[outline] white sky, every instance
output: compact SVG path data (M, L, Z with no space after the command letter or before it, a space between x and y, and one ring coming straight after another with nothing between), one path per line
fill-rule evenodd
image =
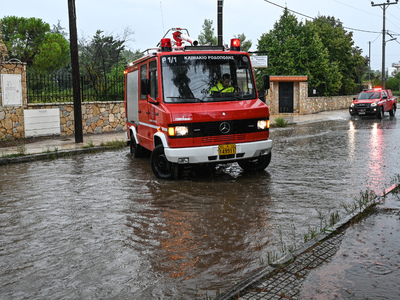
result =
M205 19L210 19L214 21L215 35L217 35L217 0L76 0L78 38L85 36L91 38L98 29L110 34L122 36L124 28L128 27L134 31L133 40L128 45L131 50L142 50L155 47L166 31L171 28L176 27L187 28L192 38L197 39ZM311 17L315 17L319 15L332 16L342 21L344 27L358 29L363 31L347 30L352 31L355 44L363 50L363 56L369 56L369 41L371 41L371 68L375 70L381 70L382 64L382 42L383 10L378 6L372 7L370 0L269 0L272 2ZM253 44L251 50L255 51L261 35L270 31L283 13L283 9L276 6L264 0L224 0L223 19L223 26L224 43L228 43L234 35L244 33ZM32 17L40 18L52 26L60 20L63 27L68 31L69 26L68 11L68 0L0 0L0 18L7 16ZM400 61L400 3L386 7L386 30L397 35L397 41L386 42L386 68ZM299 21L305 21L307 17L296 15ZM386 0L374 0L377 4L386 2ZM387 35L386 40L392 39Z

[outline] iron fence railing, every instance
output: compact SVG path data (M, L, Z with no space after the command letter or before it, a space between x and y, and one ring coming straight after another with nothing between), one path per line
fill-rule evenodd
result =
M28 103L56 103L73 102L72 75L70 74L55 74L37 75L27 74L27 99ZM92 101L111 101L124 100L124 95L125 79L123 74L121 75L113 76L109 76L105 78L90 78L87 76L81 76L80 81L81 101L85 102Z

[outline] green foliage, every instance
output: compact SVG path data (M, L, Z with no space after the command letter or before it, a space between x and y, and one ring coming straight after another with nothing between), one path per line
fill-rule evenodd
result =
M360 81L366 65L365 59L360 55L361 51L353 46L352 35L345 32L340 22L330 17L320 17L312 22L301 23L286 8L279 21L275 23L273 29L268 33L262 35L258 43L258 51L267 51L269 56L269 67L257 73L258 84L264 74L277 75L308 75L309 91L316 89L318 95L333 95L353 93L356 86L357 79Z
M208 19L205 19L202 28L202 32L199 34L198 39L199 44L202 45L209 43L212 43L212 45L216 45L218 44L218 40L217 39L214 32L213 21Z
M397 96L400 89L400 72L398 73L397 73L395 77L390 77L385 83L385 87L392 90L393 93L394 91Z
M340 92L338 93L342 95L358 93L358 85L360 85L362 76L367 70L368 59L362 57L360 48L354 46L353 36L352 32L347 33L343 27L341 21L332 17L320 16L312 22L315 26L315 30L319 36L323 45L328 50L330 61L334 62L338 65L339 71L342 76Z
M102 98L107 97L108 92L117 85L116 75L123 74L124 66L126 62L122 56L122 52L125 48L124 44L125 40L118 40L109 35L103 35L103 31L98 30L92 40L88 43L81 43L81 49L80 60L82 69L81 70L85 75L87 80L91 83L97 97Z
M278 127L286 127L288 125L288 121L286 120L282 117L278 117L274 119L275 125Z
M27 18L11 16L3 18L1 21L3 40L8 49L8 55L10 59L15 58L27 63L29 65L33 64L34 57L39 51L39 47L43 41L46 33L50 31L50 26L40 19L34 18Z
M8 59L15 58L23 62L26 62L28 66L32 66L37 72L52 72L68 64L69 60L69 42L60 34L50 32L50 25L37 18L28 18L9 16L1 19L1 29L3 36L3 40L8 50Z
M70 60L69 43L61 34L57 33L46 33L43 43L39 47L39 52L35 56L33 66L39 73L51 73L55 71L68 64Z

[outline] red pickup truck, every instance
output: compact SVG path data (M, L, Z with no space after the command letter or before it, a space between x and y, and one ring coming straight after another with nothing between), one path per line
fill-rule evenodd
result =
M362 116L367 115L375 115L377 118L382 119L385 112L389 112L390 116L394 116L396 112L397 104L397 97L393 96L391 89L385 90L378 88L373 88L375 89L362 91L356 98L353 98L353 101L349 108L349 112L351 116L358 115Z

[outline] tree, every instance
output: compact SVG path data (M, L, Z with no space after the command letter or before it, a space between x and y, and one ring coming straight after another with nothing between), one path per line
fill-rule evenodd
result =
M0 62L5 61L6 61L8 54L7 48L3 41L2 37L2 33L1 20L0 22Z
M298 22L297 18L285 9L279 21L275 23L273 29L267 34L263 34L260 39L257 47L259 51L268 52L269 58L269 66L257 74L257 82L260 82L263 74L267 73L271 75L308 75L309 90L317 89L317 95L332 95L337 93L341 86L341 75L339 71L337 63L330 61L329 54L327 50L322 43L313 23L309 22L305 24Z
M386 83L386 87L387 89L391 89L393 91L400 91L400 72L399 72L393 77L389 77L388 81Z
M70 61L67 58L69 54L69 43L62 35L50 32L50 25L37 18L26 18L10 16L4 17L1 21L1 30L3 34L3 40L8 50L7 54L9 59L15 58L23 62L26 62L28 66L33 66L33 69L39 72L47 71L51 72L65 66Z
M44 39L46 33L50 31L50 26L40 19L34 18L26 18L11 16L2 18L2 27L3 39L8 49L8 54L9 58L16 58L30 65L33 65L34 56L39 52L39 48Z
M241 50L246 51L244 52L248 52L252 45L252 44L251 40L246 41L246 37L244 33L241 34L237 34L239 35L235 36L235 38L239 38L239 39L241 43Z
M70 47L68 42L61 34L57 33L46 33L43 43L39 47L38 52L35 56L33 63L34 69L39 73L51 73L65 66L69 63L70 59Z
M333 17L320 16L313 21L316 30L324 46L328 51L330 60L338 65L340 73L342 74L341 87L339 93L343 95L357 93L359 90L358 85L362 84L361 78L368 69L368 60L361 55L362 50L358 47L355 47L354 44L352 32L348 32L344 29L340 20Z
M119 74L123 74L124 60L121 52L125 49L124 40L118 40L110 35L104 35L102 30L98 30L90 42L81 41L81 49L80 62L83 72L91 83L98 97L105 97L110 89L115 85L117 81L116 76Z
M212 20L206 19L205 18L202 28L202 32L199 34L198 39L199 44L202 45L209 43L212 43L212 45L217 45L218 43L217 39L214 33L213 22Z

